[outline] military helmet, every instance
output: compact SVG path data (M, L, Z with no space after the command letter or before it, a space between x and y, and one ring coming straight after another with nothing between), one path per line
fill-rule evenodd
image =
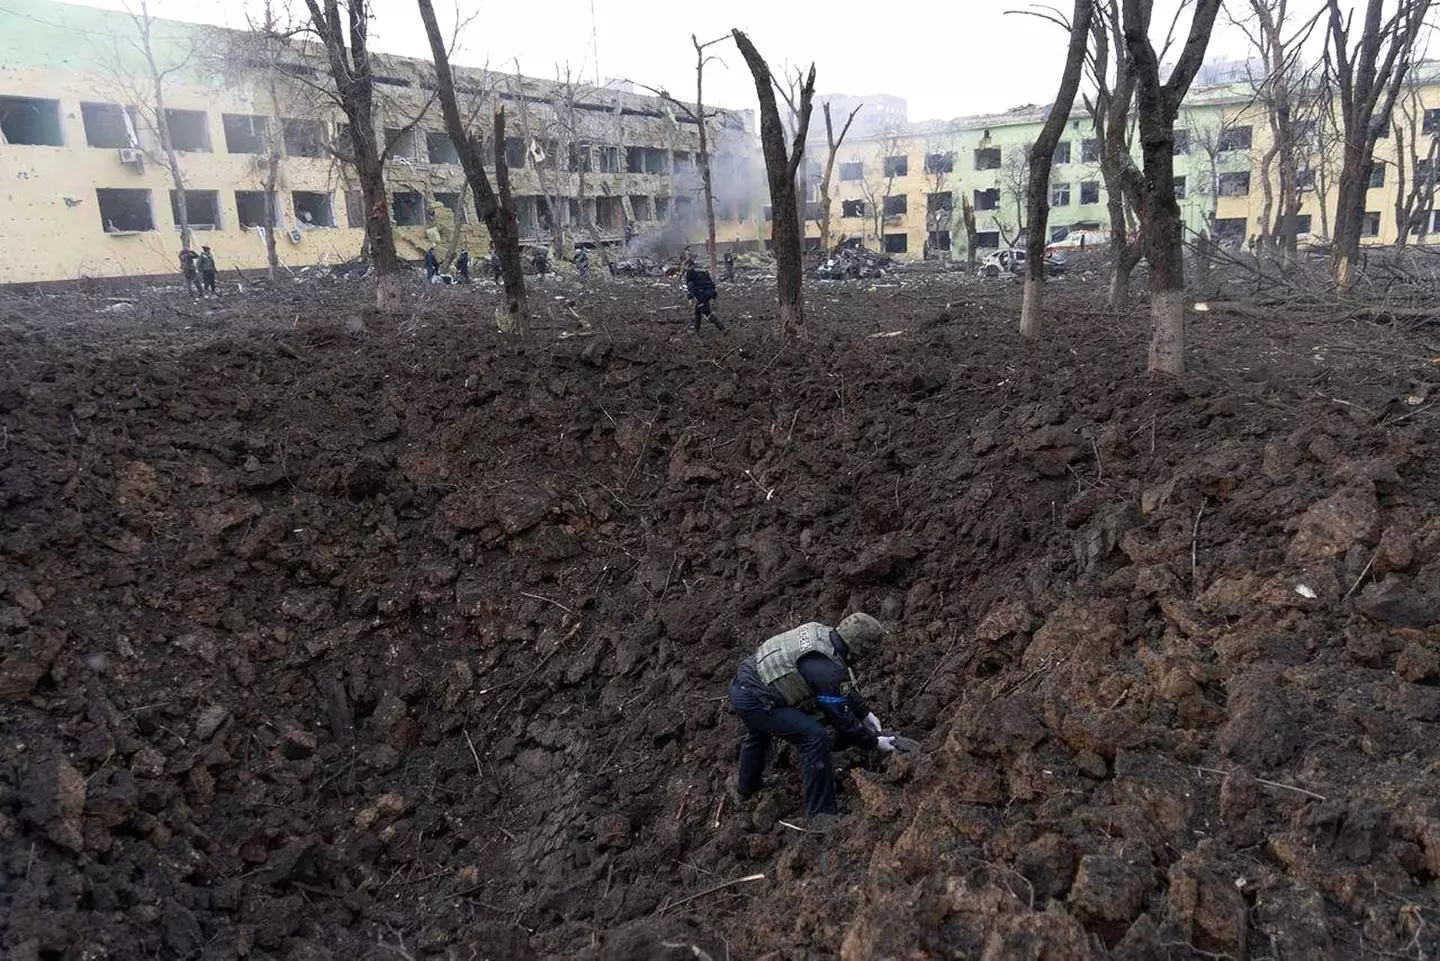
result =
M844 618L836 628L851 655L855 657L862 657L881 641L887 632L883 626L873 617L863 612L855 612Z

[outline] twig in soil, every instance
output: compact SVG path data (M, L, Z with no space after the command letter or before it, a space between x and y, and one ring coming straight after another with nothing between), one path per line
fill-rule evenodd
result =
M1103 481L1103 465L1097 443L1093 435L1089 438L1096 461L1097 473L1097 477L1096 481L1097 485Z
M483 769L472 739L468 732L468 728L461 728L463 733L468 747L477 768L477 775L483 782L484 778Z
M681 900L663 906L654 913L659 914L717 892L740 884L749 883L766 879L766 874L759 873L719 883Z
M919 688L917 693L923 693L927 689L929 685L944 667L954 647L958 637L953 631L952 636L942 657L938 660L936 665Z
M718 803L714 817L711 825L712 829L719 829L721 822L721 817L725 803L726 795L722 794Z
M754 476L750 470L746 469L743 473L751 479L754 484L765 494L765 499L767 502L772 499L775 492L775 488L767 488Z
M1341 600L1348 600L1358 588L1366 575L1370 570L1379 553L1378 549L1371 556L1355 581Z
M1325 801L1326 797L1317 793L1296 786L1257 777L1256 782L1273 788L1295 792L1318 800ZM1227 777L1235 772L1198 766L1195 770L1221 775Z
M1196 516L1192 530L1191 557L1192 561L1191 572L1192 590L1196 587L1198 560L1198 531L1205 507L1208 502L1208 498L1202 498L1202 502Z
M574 611L570 608L550 598L535 594L522 591L519 592L521 596L546 602L568 613L573 615Z

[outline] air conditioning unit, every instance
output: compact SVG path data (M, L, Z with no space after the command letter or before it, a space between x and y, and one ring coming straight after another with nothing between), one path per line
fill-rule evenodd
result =
M142 150L135 148L120 148L118 152L120 163L135 166L137 171L143 170L144 162L144 154Z

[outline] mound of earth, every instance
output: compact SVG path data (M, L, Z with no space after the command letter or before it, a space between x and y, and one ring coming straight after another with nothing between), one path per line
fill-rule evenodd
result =
M556 288L567 301L524 343L483 329L493 298L469 290L432 293L403 324L358 318L344 289L266 295L195 318L143 307L119 320L21 302L0 322L0 719L0 949L7 958L417 958L1124 959L1429 957L1440 950L1440 632L1440 546L1429 352L1414 335L1269 322L1197 317L1195 373L1170 383L1145 380L1141 318L1104 313L1087 293L1055 294L1053 327L1038 345L1013 337L1014 291L935 277L900 287L818 286L815 341L787 347L765 338L766 290L723 291L731 333L692 338L672 287L645 283ZM857 609L883 616L896 630L860 681L885 722L924 743L914 755L844 759L842 830L823 838L803 833L795 759L780 752L781 787L741 806L727 796L740 729L723 697L737 661L770 632Z

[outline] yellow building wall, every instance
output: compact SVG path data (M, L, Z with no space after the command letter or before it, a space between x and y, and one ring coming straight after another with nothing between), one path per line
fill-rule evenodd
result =
M0 225L10 254L0 260L0 283L63 281L87 277L135 277L178 273L180 235L171 207L172 178L165 166L147 160L142 171L120 161L118 149L88 146L81 111L81 102L122 103L129 99L113 80L68 69L0 69L0 95L59 100L64 146L0 145ZM259 231L241 228L235 192L263 190L266 173L253 154L228 154L222 114L274 115L269 99L236 86L202 86L173 83L166 92L168 109L205 111L210 151L181 152L180 163L187 191L217 191L221 221L217 229L194 229L194 246L211 246L221 272L266 268L265 243ZM363 223L348 223L346 183L333 159L286 157L281 162L278 184L282 225L277 242L280 261L290 269L350 261L358 255L364 242ZM479 258L489 251L489 236L475 215L472 198L459 165L391 162L387 171L387 190L416 190L429 200L436 191L460 192L468 209L458 244ZM154 230L135 233L106 233L96 188L148 189ZM400 256L417 260L432 242L444 250L451 237L451 214L442 208L433 227L394 227ZM658 176L589 174L588 195L639 193L669 196L669 179ZM295 215L293 191L329 193L335 227L303 227ZM722 243L757 240L770 233L761 227L758 197L746 219L718 222L717 239ZM514 173L515 194L541 193L535 172L527 168ZM137 124L141 142L151 157L160 155L143 124ZM687 227L688 241L704 243L704 228ZM302 227L297 244L287 237L290 227ZM297 109L293 115L315 120L314 112Z

